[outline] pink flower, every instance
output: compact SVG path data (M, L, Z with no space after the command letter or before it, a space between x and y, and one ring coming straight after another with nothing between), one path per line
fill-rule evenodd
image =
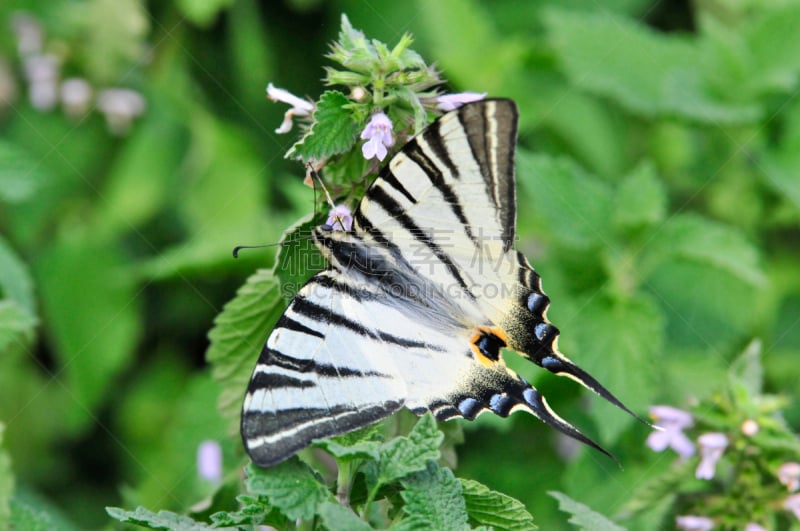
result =
M786 499L783 505L784 509L791 511L798 520L800 520L800 494L794 494Z
M715 465L722 455L728 443L727 437L721 433L707 433L702 435L698 439L698 444L700 445L701 459L696 470L695 475L697 479L712 479L715 474Z
M755 522L749 522L746 526L744 531L767 531L767 529Z
M284 89L275 87L270 82L266 90L268 98L273 101L277 101L289 104L292 107L284 114L284 119L280 127L275 130L276 133L281 134L289 132L292 128L293 124L293 116L308 116L315 108L314 104L296 96Z
M778 470L778 478L781 484L785 485L790 492L794 492L800 488L800 463L794 462L788 462L781 465Z
M351 230L353 222L352 211L345 205L338 205L330 211L326 224L332 228L332 230L347 231Z
M714 521L707 517L690 515L684 516L676 516L676 528L689 531L708 531L712 529L714 525Z
M457 109L464 104L485 99L486 93L465 92L460 93L441 95L435 98L438 104L437 108L444 111L449 111Z
M197 452L197 467L199 476L208 481L214 483L219 483L222 478L222 450L220 446L216 441L210 440L205 440L199 446Z
M668 406L652 406L650 410L650 415L662 430L652 432L647 439L647 445L656 452L661 452L670 447L684 459L694 454L696 448L682 430L693 426L693 420L690 413Z
M361 139L366 139L367 141L362 147L363 156L368 160L374 157L381 161L385 158L388 152L386 147L390 147L395 143L392 134L392 123L388 116L381 111L373 115L360 136Z

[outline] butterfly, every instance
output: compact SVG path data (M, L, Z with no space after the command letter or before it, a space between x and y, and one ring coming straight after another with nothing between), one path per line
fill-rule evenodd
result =
M312 239L327 260L328 268L312 277L299 291L267 339L249 384L242 408L241 433L247 453L260 467L278 464L317 439L345 433L378 421L405 407L420 416L429 410L439 420L474 417L489 410L504 417L517 410L527 411L558 430L609 455L605 450L555 413L536 389L505 365L501 352L506 347L553 373L573 379L635 417L633 413L595 379L557 350L558 329L546 319L550 299L543 293L540 278L523 254L513 249L516 227L515 153L519 110L510 99L488 99L467 104L440 117L398 151L371 185L353 213L353 228L346 232L324 224L313 229Z

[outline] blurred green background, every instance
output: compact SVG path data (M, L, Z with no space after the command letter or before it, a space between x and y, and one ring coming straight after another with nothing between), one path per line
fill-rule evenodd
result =
M684 407L721 388L729 361L753 338L762 339L767 391L787 394L792 402L785 416L796 431L800 423L797 389L800 378L800 31L800 5L789 1L699 0L695 2L464 0L392 2L388 1L120 0L13 0L0 3L0 356L0 419L15 481L15 502L46 509L62 527L105 527L107 505L186 510L214 490L196 474L195 451L203 439L222 442L226 469L234 472L244 459L239 440L215 409L221 389L203 360L214 318L249 274L274 260L274 252L250 251L232 260L231 247L244 243L274 243L291 223L316 208L301 165L281 158L296 137L275 135L286 107L264 100L267 82L317 99L327 46L337 35L341 12L369 36L393 45L405 31L415 35L414 49L441 68L452 92L467 90L514 98L521 109L518 247L528 254L553 302L549 317L562 330L561 350L591 372L637 413L658 402ZM653 453L643 445L648 429L565 381L513 362L548 398L554 408L612 450L625 466L624 472L597 452L577 449L528 415L502 420L483 417L467 430L456 473L521 499L544 530L566 526L547 490L557 489L607 514L614 514L636 486L669 467L673 456ZM93 91L83 107L66 108L59 93L69 78L83 79ZM109 87L136 91L145 103L136 117L136 96L109 96ZM11 491L10 482L0 480L0 499Z

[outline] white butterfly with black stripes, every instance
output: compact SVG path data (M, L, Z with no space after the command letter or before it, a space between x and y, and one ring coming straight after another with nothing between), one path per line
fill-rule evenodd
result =
M554 413L536 389L504 365L500 349L508 347L555 374L568 376L629 413L633 414L602 385L556 350L558 330L546 320L549 299L542 291L539 277L522 254L513 249L516 218L514 163L518 115L515 103L505 98L473 102L440 117L394 156L359 203L351 232L335 231L329 225L315 228L312 237L330 264L301 289L271 333L257 363L242 406L241 431L246 450L256 465L267 466L281 462L314 440L346 432L371 424L405 407L420 415L429 410L440 420L462 417L472 419L487 409L503 417L516 410L526 410L558 430L604 452L602 448Z

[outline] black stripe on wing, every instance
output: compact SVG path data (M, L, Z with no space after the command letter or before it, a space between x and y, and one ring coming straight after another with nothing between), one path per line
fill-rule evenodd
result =
M465 132L471 152L480 169L486 185L487 194L498 211L503 230L504 250L508 251L512 247L515 236L516 212L516 196L514 172L515 168L514 161L518 122L518 112L514 101L505 99L489 99L463 106L458 112L457 116Z
M479 244L472 232L471 228L461 205L461 202L454 190L446 183L442 172L433 160L426 155L417 141L411 141L403 148L403 152L407 155L410 160L417 164L422 171L426 174L431 182L441 194L452 211L461 224L468 238L472 241L474 245L479 246ZM424 139L432 135L425 134Z
M312 302L301 295L297 295L289 309L310 319L337 327L342 327L350 330L359 335L409 348L417 348L431 350L441 350L441 348L424 342L408 338L403 338L381 331L372 331L361 324L351 319L333 312L329 309Z
M320 439L351 431L373 423L390 415L402 407L403 403L391 400L379 403L368 403L357 406L347 405L339 405L323 408L288 408L273 412L243 411L241 423L241 433L247 451L254 463L263 467L271 466L283 461L316 439Z
M372 186L368 193L368 198L378 204L388 213L410 234L418 241L423 244L442 262L459 285L470 297L474 298L462 276L454 262L430 236L430 235L417 225L399 204L380 187ZM367 217L362 215L361 218L364 219ZM373 226L369 222L368 226Z

